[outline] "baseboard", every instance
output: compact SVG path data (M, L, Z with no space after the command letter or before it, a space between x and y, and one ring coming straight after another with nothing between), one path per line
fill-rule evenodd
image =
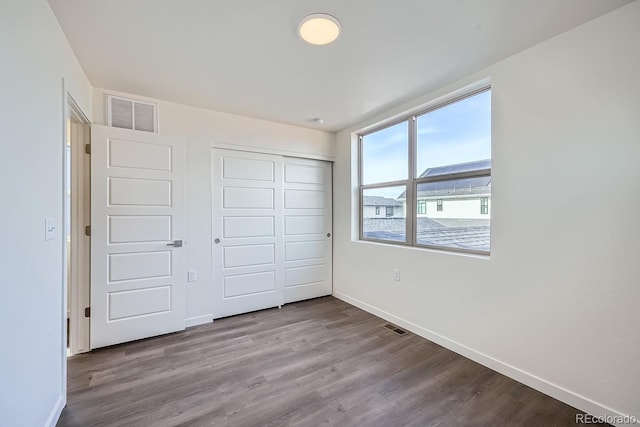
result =
M475 350L455 341L378 308L362 301L339 292L334 291L333 296L341 300L404 328L420 336L513 379L528 386L593 416L606 418L609 423L615 425L628 425L631 423L615 423L616 418L629 420L630 416L551 382L516 367ZM635 424L640 424L639 420L632 417Z
M58 398L52 410L50 415L44 425L46 427L55 427L61 415L63 409L66 404L66 396L61 394Z
M191 327L200 325L208 323L211 323L213 320L213 314L208 314L206 315L198 316L185 319L185 327Z

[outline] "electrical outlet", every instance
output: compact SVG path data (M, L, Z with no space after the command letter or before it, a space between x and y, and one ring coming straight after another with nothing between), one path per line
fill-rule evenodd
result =
M188 282L194 282L197 280L196 271L194 270L189 270L188 273Z
M398 269L394 269L394 281L400 281L400 270Z
M45 220L45 241L52 240L55 238L55 232L56 228L55 224L54 219L50 217L46 217Z

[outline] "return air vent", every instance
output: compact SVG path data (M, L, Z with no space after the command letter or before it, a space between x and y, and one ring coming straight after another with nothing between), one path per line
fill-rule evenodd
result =
M107 95L107 122L108 126L141 131L153 132L157 132L157 106L156 104Z
M382 326L389 330L390 330L396 334L402 336L407 334L408 332L394 325L390 324L386 324Z

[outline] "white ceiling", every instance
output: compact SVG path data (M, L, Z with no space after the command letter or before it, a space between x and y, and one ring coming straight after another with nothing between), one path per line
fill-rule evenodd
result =
M92 85L99 87L242 115L330 131L335 131L444 85L625 4L631 0L236 0L48 0ZM341 22L342 34L333 45L311 46L298 39L297 26L303 17L314 12L331 13ZM320 126L309 122L314 117L324 118L324 125Z

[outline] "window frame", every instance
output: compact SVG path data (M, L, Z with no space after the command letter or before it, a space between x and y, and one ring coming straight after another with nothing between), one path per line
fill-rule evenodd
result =
M478 88L453 97L424 109L378 125L357 134L358 175L359 217L359 240L362 241L382 243L391 245L440 250L445 252L462 253L489 256L490 251L468 249L437 245L429 245L417 243L416 232L418 214L416 210L417 206L417 189L419 184L441 181L447 181L468 178L491 176L491 168L465 172L461 172L420 178L416 176L417 160L417 122L419 117L439 109L491 90L492 86L488 84ZM366 136L396 125L403 122L407 122L408 133L407 138L407 148L408 174L407 179L369 184L363 184L363 141ZM405 241L403 242L365 237L363 231L363 209L364 191L370 189L384 188L404 185L405 189L406 217Z
M417 208L416 215L426 215L427 213L427 200L417 200Z
M481 197L480 202L480 214L483 215L488 215L489 211L489 198L487 197Z
M393 217L395 214L395 207L393 206L385 206L385 216L386 218Z

